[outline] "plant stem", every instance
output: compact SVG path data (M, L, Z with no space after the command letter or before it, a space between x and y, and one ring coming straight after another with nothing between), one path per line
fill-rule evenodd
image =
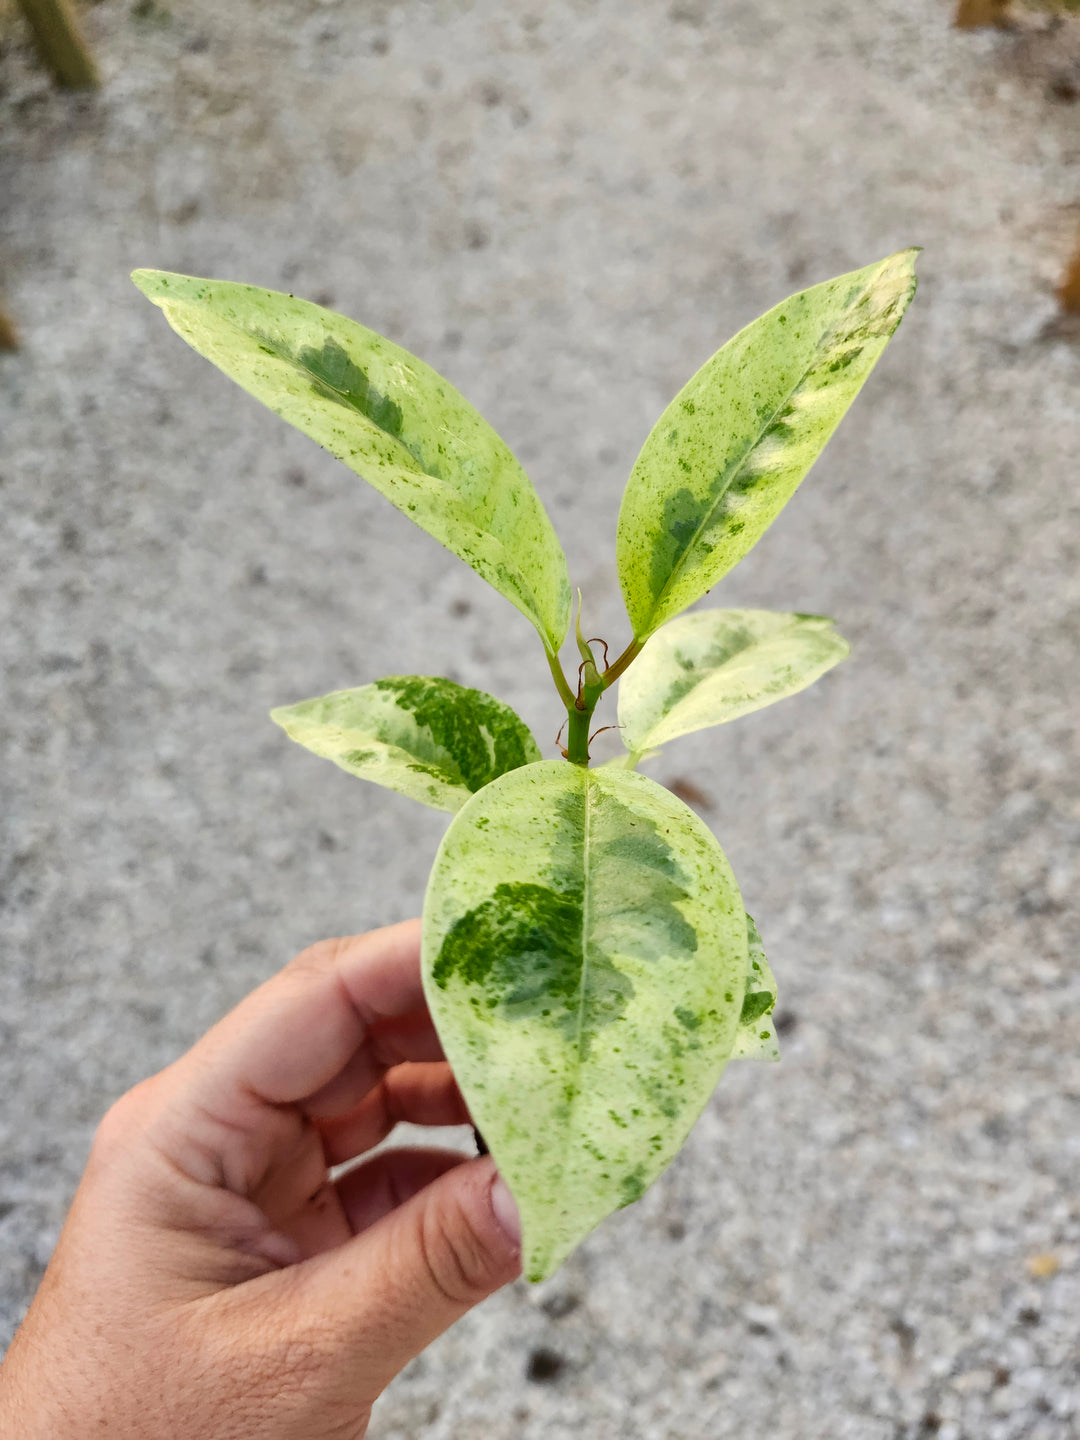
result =
M645 642L633 639L621 655L607 668L602 672L601 679L604 690L609 688L625 671L643 648Z
M550 670L560 697L566 706L568 718L566 758L571 762L585 767L589 766L589 736L593 714L602 695L624 672L641 651L645 642L633 639L619 657L602 672L598 671L592 656L592 651L583 638L580 626L580 600L575 634L583 660L579 675L577 696L571 689L557 655L545 647Z
M592 699L592 703L587 705L574 702L568 709L567 758L573 763L587 767L589 763L589 749L588 742L593 712L598 695Z
M545 651L556 688L563 702L567 707L568 711L573 709L576 703L576 698L567 681L557 656L545 647Z
M69 88L96 88L100 83L97 69L83 39L74 13L68 0L19 0L21 9L33 32L38 51L60 85Z

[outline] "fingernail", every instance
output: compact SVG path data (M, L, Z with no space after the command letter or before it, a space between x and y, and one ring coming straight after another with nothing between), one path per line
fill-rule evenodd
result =
M491 1205L497 1221L504 1232L516 1246L521 1243L521 1223L518 1208L509 1188L501 1175L496 1175L491 1190Z

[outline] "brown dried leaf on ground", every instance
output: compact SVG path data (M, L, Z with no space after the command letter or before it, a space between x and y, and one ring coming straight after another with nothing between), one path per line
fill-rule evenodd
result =
M710 811L715 808L715 802L713 798L693 781L685 777L677 777L668 782L667 788L687 805L699 810Z
M959 0L953 24L959 29L971 29L987 27L1008 28L1009 22L1009 0Z
M1069 315L1080 315L1080 242L1072 256L1057 292L1062 310Z

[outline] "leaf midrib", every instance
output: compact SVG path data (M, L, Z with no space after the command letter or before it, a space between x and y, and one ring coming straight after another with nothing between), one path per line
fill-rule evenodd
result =
M582 969L575 1046L578 1075L586 1059L583 1052L585 1006L588 982L589 956L588 952L590 883L589 876L591 806L592 788L587 768L583 773L585 801L583 823L582 866L583 883L581 936L582 956ZM578 1090L575 1084L575 1099Z
M728 479L722 490L718 492L708 512L704 515L691 540L685 548L658 595L650 613L650 623L662 607L663 601L674 583L680 575L686 562L718 507L732 486L735 476L740 473L748 457L758 445L782 409L805 381L820 353L839 325L839 320L826 331L816 344L811 361L803 370L798 379L786 393L770 415L768 420L748 443L739 457L728 469ZM860 297L870 289L872 284L868 281L859 293ZM845 308L845 313L857 302L852 300ZM880 273L880 265L874 275Z
M382 427L353 402L345 391L334 385L302 362L297 356L284 351L273 337L257 330L245 331L233 321L227 321L243 333L248 334L270 345L278 359L309 379L314 384L334 393L348 411L368 423L380 434L384 436L407 453L424 474L433 479L443 480L439 472L428 469L421 457L401 439Z

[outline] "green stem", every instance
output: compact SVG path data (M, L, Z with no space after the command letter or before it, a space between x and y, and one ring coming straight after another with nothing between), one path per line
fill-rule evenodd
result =
M69 88L96 88L100 83L96 67L83 38L69 0L20 0L21 9L32 30L39 53L60 84Z
M564 704L570 710L576 705L576 698L567 681L557 656L545 646L545 651L556 688Z
M589 763L589 734L594 710L603 691L601 686L584 686L582 693L581 700L573 702L568 708L567 756L572 763L587 767Z
M604 689L609 688L625 671L641 651L645 642L634 638L621 655L607 668L603 672L600 678Z
M619 657L601 673L597 670L590 648L584 640L580 626L580 591L579 607L575 633L583 662L579 675L579 690L577 695L571 690L557 656L545 646L550 670L560 697L566 706L568 718L566 758L571 762L585 767L589 765L589 736L593 714L602 695L625 671L641 651L645 642L633 639Z

